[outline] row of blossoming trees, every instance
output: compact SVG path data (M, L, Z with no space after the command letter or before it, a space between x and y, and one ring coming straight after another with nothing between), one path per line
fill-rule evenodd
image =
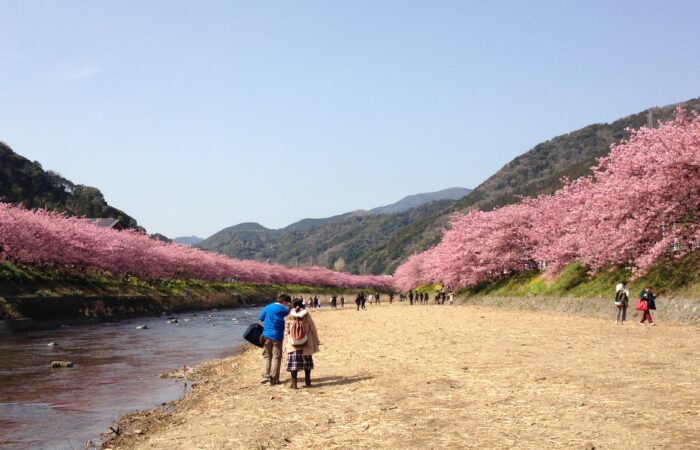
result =
M377 289L386 289L390 287L391 281L389 277L377 276L357 276L316 267L295 269L283 266L244 260L237 260L183 245L166 243L150 239L147 235L131 230L119 231L97 227L85 220L43 210L28 210L5 203L0 203L0 262L7 261L41 267L51 267L83 273L97 272L121 276L131 275L144 279L199 279L211 281L223 281L230 280L268 284L272 283L357 288L369 287Z
M453 216L441 242L428 251L412 256L395 271L395 286L404 291L427 283L442 283L454 288L473 285L496 278L545 266L549 274L554 274L568 263L579 262L588 266L595 272L606 266L633 266L638 274L643 274L662 256L669 253L679 257L698 248L700 241L700 116L690 117L680 108L675 120L659 124L657 128L643 128L631 132L630 138L612 147L609 156L600 159L591 176L567 182L563 188L551 195L544 195L487 212L473 210Z

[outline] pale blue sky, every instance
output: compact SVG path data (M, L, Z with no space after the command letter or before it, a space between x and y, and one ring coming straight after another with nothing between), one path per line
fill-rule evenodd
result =
M305 217L321 217L391 203L406 195L454 186L475 187L502 166L537 143L595 122L609 121L631 113L700 96L700 1L245 1L2 1L0 12L0 139L23 155L75 181L100 188L110 203L134 216L149 231L173 236L195 234L205 237L229 225L251 220L276 228Z

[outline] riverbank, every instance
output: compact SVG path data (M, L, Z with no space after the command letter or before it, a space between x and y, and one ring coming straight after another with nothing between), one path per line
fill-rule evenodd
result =
M238 357L208 363L197 369L195 391L166 410L156 409L127 416L118 423L121 435L104 444L110 448L481 448L697 448L700 444L700 387L693 381L700 378L700 334L697 326L661 323L656 327L642 327L632 323L620 327L609 320L538 311L518 311L480 306L449 306L393 304L358 312L351 308L313 312L323 346L315 358L314 387L295 391L288 388L288 373L282 373L283 385L272 387L260 384L260 350L248 348Z
M133 277L119 278L95 274L75 274L3 263L0 268L0 332L25 331L60 324L123 318L208 309L262 305L282 292L293 293L313 293L326 294L339 291L328 288L286 285L227 282L208 282L200 280L165 280L145 281Z

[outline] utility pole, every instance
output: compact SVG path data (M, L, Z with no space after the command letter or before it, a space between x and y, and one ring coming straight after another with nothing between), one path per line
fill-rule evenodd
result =
M653 110L650 108L648 111L648 126L649 128L653 128Z
M367 275L367 260L364 260L363 265L363 275Z

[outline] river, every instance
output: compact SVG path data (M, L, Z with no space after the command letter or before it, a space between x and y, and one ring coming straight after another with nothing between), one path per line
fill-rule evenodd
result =
M88 439L99 445L101 434L121 415L131 411L149 408L180 397L185 389L184 380L160 379L159 374L185 366L192 367L206 360L230 356L243 341L241 336L247 325L255 321L260 308L240 308L227 310L175 314L178 324L169 323L166 317L150 317L108 323L77 325L58 329L23 333L0 337L0 449L83 449ZM50 363L56 360L70 360L76 365L72 368L50 369ZM148 329L136 329L140 325L146 325Z

